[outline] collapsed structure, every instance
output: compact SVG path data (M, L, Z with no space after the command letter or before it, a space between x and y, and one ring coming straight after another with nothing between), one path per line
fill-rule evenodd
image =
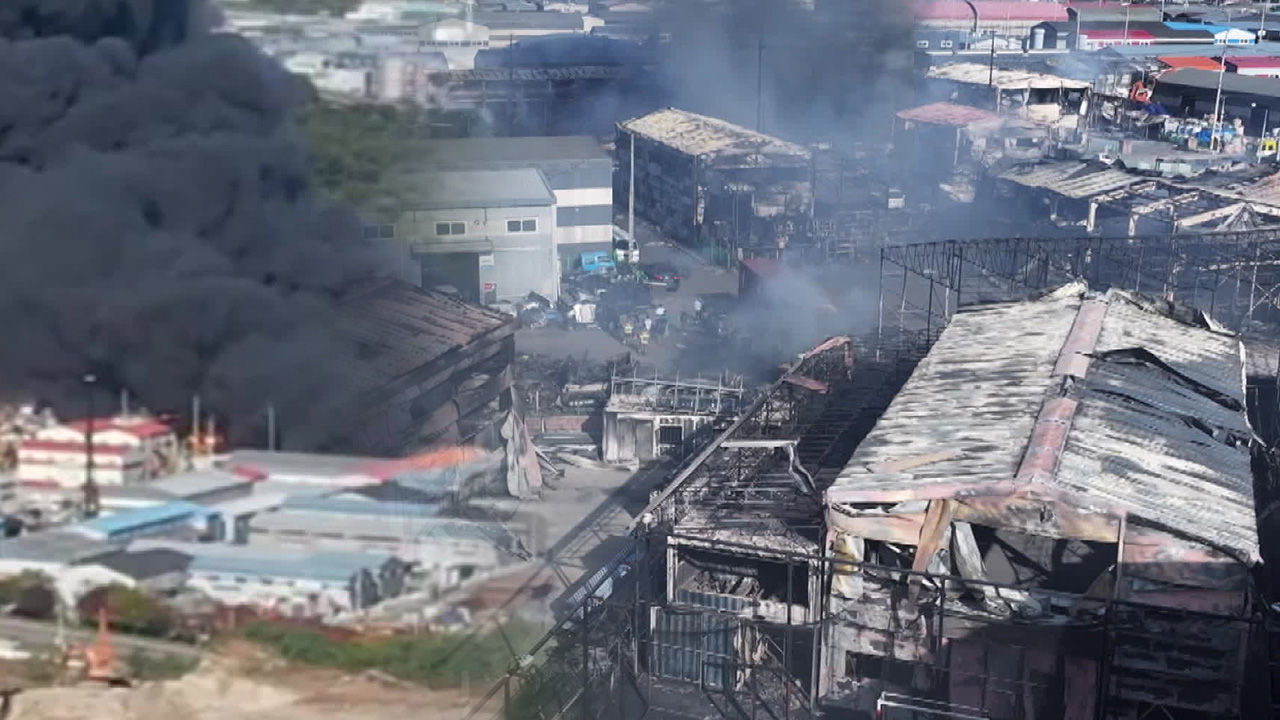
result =
M809 149L717 119L672 108L667 108L618 124L615 147L619 177L615 185L615 206L628 207L634 156L635 213L655 225L667 236L692 246L713 246L733 256L737 247L785 247L794 239L807 237L813 220L813 159Z
M859 708L887 689L986 709L994 717L1024 717L1065 707L1064 718L1137 717L1154 708L1204 717L1240 717L1255 597L1249 571L1260 557L1250 452L1255 438L1246 418L1243 345L1206 316L1116 290L1094 295L1073 284L1035 302L977 307L958 314L825 495L827 538L837 561L830 586L819 692L832 705Z
M468 443L492 449L502 445L499 429L512 404L510 366L514 358L514 318L395 280L372 283L350 297L345 306L343 333L358 345L356 379L367 391L362 399L368 411L354 418L355 438L346 440L367 455L397 456L438 444Z

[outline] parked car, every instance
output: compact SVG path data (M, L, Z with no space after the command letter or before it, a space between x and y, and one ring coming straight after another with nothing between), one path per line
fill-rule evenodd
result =
M663 286L669 292L676 292L679 288L681 279L678 270L672 265L665 263L651 263L640 265L640 275L644 283L653 286Z
M590 251L581 253L581 262L583 272L593 274L606 274L616 272L616 264L610 252L606 251Z

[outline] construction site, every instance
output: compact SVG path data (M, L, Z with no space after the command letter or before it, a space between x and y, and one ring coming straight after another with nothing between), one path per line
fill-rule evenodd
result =
M800 355L746 405L727 404L708 424L716 433L688 454L655 492L633 528L632 547L590 578L577 606L496 686L470 717L768 718L865 717L888 708L912 709L905 717L1210 718L1269 717L1276 706L1274 578L1277 415L1277 343L1280 235L1266 229L1245 232L929 242L882 249L874 333L830 338Z

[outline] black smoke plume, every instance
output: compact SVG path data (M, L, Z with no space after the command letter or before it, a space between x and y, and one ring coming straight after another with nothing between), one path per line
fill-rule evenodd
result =
M354 283L383 271L385 259L363 240L355 216L314 193L292 117L304 95L296 81L242 38L209 32L210 8L195 0L4 0L0 5L0 335L0 391L7 399L48 398L66 415L81 415L87 392L80 379L92 372L103 395L124 389L146 407L167 412L185 409L194 393L241 436L261 426L266 406L274 405L289 438L316 438L336 421L326 409L349 388L346 348L335 329L336 301Z

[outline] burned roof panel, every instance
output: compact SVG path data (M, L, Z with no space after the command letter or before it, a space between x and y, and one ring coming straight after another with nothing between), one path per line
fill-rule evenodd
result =
M1044 397L1045 386L1082 302L1077 295L1039 301L985 306L959 312L928 355L920 364L831 487L834 495L847 488L890 491L943 483L1012 480ZM914 460L929 457L940 458L920 466Z
M776 160L780 157L794 157L797 162L808 163L811 153L804 147L715 118L672 108L666 108L619 124L622 129L661 143L687 155L719 157L724 156L761 154Z
M1123 512L1136 522L1168 529L1249 561L1256 557L1257 543L1249 444L1253 436L1244 411L1244 356L1240 341L1198 313L1113 290L1091 301L1104 306L1094 345L1074 352L1089 358L1087 365L1055 370L1057 359L1082 313L1084 291L1073 285L1036 302L986 307L959 313L828 492L828 503L1007 494L1028 483L1046 482L1081 508L1110 513ZM1046 476L1018 477L1043 402L1061 392L1077 403L1055 469Z
M403 282L386 280L372 284L344 301L340 329L345 336L359 345L358 366L366 381L378 384L390 381L468 344L493 331L503 328L514 331L512 319L500 313L466 303L443 294L418 288Z
M1059 76L1031 71L999 68L992 68L987 64L963 62L936 66L929 69L926 75L929 79L953 82L970 85L994 85L1002 90L1063 88L1064 89L1082 89L1090 87L1090 83Z

